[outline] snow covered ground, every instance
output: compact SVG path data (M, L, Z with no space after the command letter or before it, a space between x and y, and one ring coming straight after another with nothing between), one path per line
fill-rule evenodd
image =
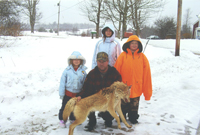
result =
M18 134L41 135L55 135L68 134L69 121L66 128L59 128L58 112L61 106L61 100L59 99L58 90L60 78L63 71L67 65L67 58L74 50L79 51L86 59L87 73L91 68L91 62L95 44L100 39L92 39L89 37L81 37L69 36L61 32L59 37L54 33L39 33L31 34L26 31L25 36L15 37L0 37L0 45L5 45L0 50L0 134L11 135ZM185 40L181 40L180 52L180 56L175 57L175 40L169 40L150 40L145 52L145 54L149 60L151 68L153 88L153 95L151 101L145 101L142 95L139 110L140 117L138 124L129 129L122 123L122 130L118 129L116 121L114 119L112 128L105 128L103 119L99 118L97 122L97 126L94 132L87 132L82 129L87 124L87 120L82 124L76 127L74 131L75 135L125 135L196 135L198 126L200 122L200 56L193 53L200 54L200 40L195 40L191 39ZM147 39L141 39L145 47ZM127 39L123 39L120 43L123 44Z

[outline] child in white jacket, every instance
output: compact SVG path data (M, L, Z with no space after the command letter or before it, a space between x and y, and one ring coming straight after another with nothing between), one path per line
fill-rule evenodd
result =
M59 95L62 100L62 105L60 111L59 109L59 114L60 126L62 127L66 127L65 123L63 120L63 112L66 104L72 97L76 97L76 96L81 90L85 79L87 75L86 71L84 71L88 68L83 65L87 62L86 61L85 59L79 52L75 51L74 51L68 59L68 64L69 64L62 74L60 82L59 93ZM69 118L71 123L72 122L76 119L75 118L72 112Z
M92 63L92 69L93 69L97 66L96 57L98 52L104 52L108 54L109 61L109 65L111 66L115 66L114 65L118 57L121 53L121 47L119 43L115 38L115 30L113 25L108 23L106 24L105 25L102 30L102 34L103 38L96 43L98 44L96 44L93 56Z

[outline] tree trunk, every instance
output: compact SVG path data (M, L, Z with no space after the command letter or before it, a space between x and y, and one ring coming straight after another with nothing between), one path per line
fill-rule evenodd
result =
M124 33L126 32L127 28L127 14L124 14L123 17L123 22L122 26L123 24L122 29L122 40L124 37Z
M140 28L138 23L140 20L140 18L138 16L138 3L136 1L135 6L135 22L134 20L135 24L136 31L135 31L137 36L139 37L140 35Z
M122 36L122 40L124 37L124 33L126 32L127 28L127 17L128 7L127 3L128 5L128 0L125 0L125 6L123 16L123 27L122 32L123 30Z
M135 31L137 36L140 37L140 28L137 28L136 31Z
M101 2L103 1L99 0L98 1L98 8L97 17L96 30L96 38L99 38L99 29L100 19L101 5L102 3Z
M30 7L30 21L31 29L31 33L34 33L34 27L36 19L36 2L38 2L34 0L32 4L32 8L30 5L29 9ZM32 2L30 1L29 1L30 3ZM31 9L32 9L32 10L31 11Z
M121 32L121 12L120 14L120 19L119 23L118 34L117 36L120 40Z
M99 23L96 23L96 38L99 38Z
M35 25L31 24L31 33L34 33L34 26Z

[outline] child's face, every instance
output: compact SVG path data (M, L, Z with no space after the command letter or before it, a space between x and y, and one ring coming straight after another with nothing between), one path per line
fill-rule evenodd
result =
M132 41L130 44L130 50L132 51L136 51L138 48L138 42L136 41Z
M105 32L106 37L111 37L112 36L112 32L111 29L108 28Z
M81 62L81 60L79 59L73 59L72 62L74 66L79 66Z

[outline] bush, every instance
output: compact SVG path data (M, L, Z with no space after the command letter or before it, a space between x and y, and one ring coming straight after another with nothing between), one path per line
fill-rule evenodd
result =
M38 29L38 32L47 32L45 28L41 27Z
M87 36L88 35L84 32L82 32L81 35L83 37Z
M184 39L190 39L192 37L191 33L184 33L183 36Z
M51 29L48 31L51 33L53 33L53 30Z
M8 36L17 36L21 35L21 30L22 32L21 28L21 24L18 22L10 21L10 19L6 25L2 25L0 28L0 31L1 35Z

